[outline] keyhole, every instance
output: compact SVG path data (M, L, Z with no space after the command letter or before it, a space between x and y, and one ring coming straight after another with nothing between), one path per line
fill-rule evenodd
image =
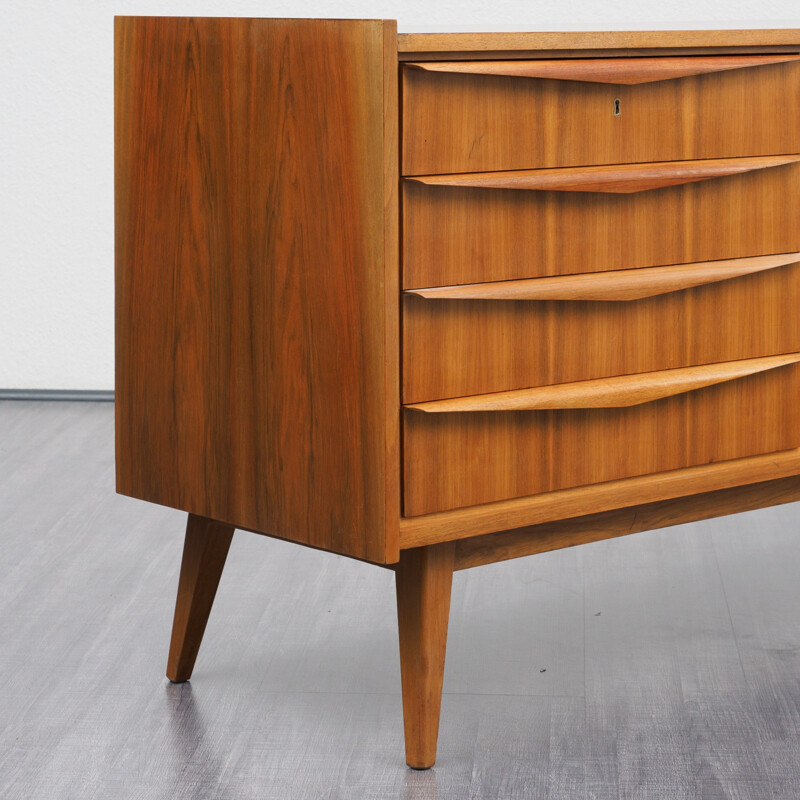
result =
M618 98L614 100L614 116L620 116L621 112L621 100Z

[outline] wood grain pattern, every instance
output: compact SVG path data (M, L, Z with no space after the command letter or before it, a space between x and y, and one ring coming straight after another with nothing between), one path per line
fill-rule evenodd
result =
M669 287L710 273L713 279L729 272L723 265L718 273L711 267L675 277L672 267L666 267L664 275L648 276L648 272L658 273L660 268L465 286L467 296L484 288L488 294L507 292L509 300L422 299L411 293L403 301L403 395L405 404L654 371L800 351L800 264L792 264L729 280L630 302L614 302L619 294L649 292L669 281ZM575 296L586 300L511 300L516 285L533 296ZM785 256L754 259L753 269L787 260ZM604 278L609 277L608 301L597 299L596 295L605 296ZM729 262L731 273L746 267L736 260ZM442 291L458 293L462 287L454 286Z
M405 289L636 268L800 251L800 236L795 209L800 202L800 164L789 165L632 195L522 191L435 186L403 181L403 280Z
M173 682L182 682L190 679L200 647L234 532L233 526L189 514L187 524L166 676Z
M800 61L793 61L754 68L694 75L675 80L629 86L485 75L428 72L404 66L401 71L403 88L403 175L499 171L774 155L800 152L800 129L792 123L800 116ZM619 99L619 115L614 113Z
M406 405L405 409L431 414L470 412L486 412L612 408L624 408L644 404L800 362L800 352L785 355L736 361L577 382L439 400Z
M756 67L797 60L800 56L792 54L777 54L762 56L733 55L705 57L690 56L653 58L603 59L550 59L499 61L452 62L440 61L408 63L406 67L432 72L493 75L498 76L564 80L622 85L631 85L668 80L713 72Z
M396 561L398 517L396 211L396 104L393 24L374 21L118 18L116 24L117 481L121 493L186 510L191 513L377 562Z
M431 186L442 186L540 191L591 192L624 194L642 192L781 166L800 161L800 155L777 156L668 162L575 168L451 174L408 177L404 180Z
M800 49L800 29L782 29L607 31L511 32L441 33L406 33L398 35L398 52L403 53L411 52L428 53L467 51L590 50L594 49L695 48L793 46Z
M396 583L406 757L408 765L416 769L427 769L435 764L436 756L453 568L454 546L451 542L440 545L403 551L396 569Z
M594 301L613 302L637 300L661 295L776 268L800 261L800 252L649 268L612 271L601 274L582 274L569 276L410 289L404 294L429 299L484 300Z
M588 515L566 520L464 539L456 542L454 570L463 569L650 530L668 527L729 514L733 514L800 500L800 475L787 478L720 490Z
M449 47L424 57L452 63L480 50L479 63L415 64L399 73L396 25L386 21L121 18L116 21L117 483L119 492L190 511L168 672L173 681L189 678L235 526L384 565L395 563L407 762L427 769L435 760L453 569L800 497L800 358L799 283L800 68L798 31L409 38L405 45ZM423 399L400 409L400 304L404 310L405 399ZM404 143L398 144L399 78L404 92ZM565 61L589 53L640 58ZM423 289L400 298L400 247L405 287ZM402 467L406 519L400 520ZM503 53L514 63L485 63ZM400 192L406 209L400 240ZM507 529L554 521L545 528Z
M660 474L653 474L501 501L465 508L402 519L400 528L401 548L410 548L486 534L498 531L556 521L603 511L656 502L755 483L771 481L800 474L800 449L796 449L676 470Z
M404 413L404 515L411 516L659 472L795 448L800 444L800 404L796 403L800 385L800 366L794 364L634 407L554 411L515 411L427 414L411 409Z

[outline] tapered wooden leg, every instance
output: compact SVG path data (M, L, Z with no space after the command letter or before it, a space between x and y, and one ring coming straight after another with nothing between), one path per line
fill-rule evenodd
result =
M230 525L190 514L188 518L167 669L167 677L174 682L182 682L190 679L200 646L235 528Z
M407 764L416 769L427 769L435 763L436 755L455 548L453 542L402 551L396 571L396 581L406 756Z

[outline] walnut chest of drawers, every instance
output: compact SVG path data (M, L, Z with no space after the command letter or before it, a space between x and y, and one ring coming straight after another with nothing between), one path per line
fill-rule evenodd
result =
M121 493L190 512L167 673L174 682L190 678L234 528L278 537L382 565L396 571L407 760L412 767L430 767L435 758L452 571L490 562L800 498L800 31L761 31L402 35L391 21L128 18L116 20L117 487Z

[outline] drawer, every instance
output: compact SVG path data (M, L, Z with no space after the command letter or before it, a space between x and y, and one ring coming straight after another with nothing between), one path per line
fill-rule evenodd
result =
M668 369L800 351L800 252L777 255L592 274L450 286L406 292L403 302L403 396L406 403Z
M432 402L404 407L404 515L410 516L794 448L800 445L800 352L783 356L741 361Z
M408 175L451 172L508 170L583 165L715 158L799 152L800 148L800 55L753 55L485 62L433 62L405 65L402 70L403 124L402 173Z
M403 285L405 289L635 268L800 251L800 227L796 210L800 205L800 155L781 156L617 166L435 176L403 180Z

